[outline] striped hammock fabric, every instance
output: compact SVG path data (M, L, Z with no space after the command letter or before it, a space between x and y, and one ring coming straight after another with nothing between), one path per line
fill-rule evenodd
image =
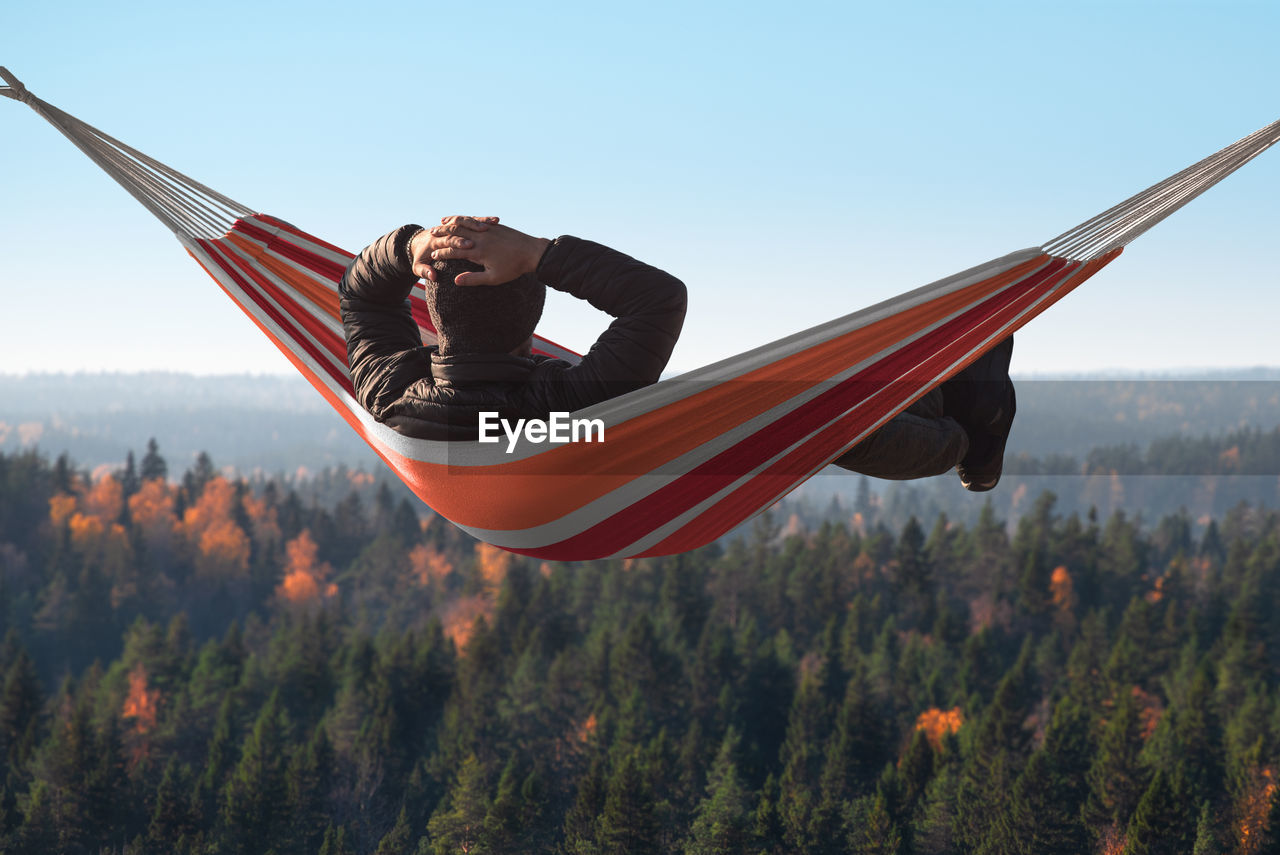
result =
M353 396L336 287L352 254L276 218L250 210L34 97L3 68L0 93L27 104L57 128L171 229L189 253L340 414L427 505L477 538L524 555L560 560L675 554L707 544L780 499L911 403L1025 324L1116 258L1129 242L1280 139L1280 122L1272 124L1039 247L1015 252L865 309L698 370L574 413L573 418L602 420L604 442L528 443L436 442L406 437L373 420ZM425 345L436 342L419 285L409 299ZM535 338L535 351L570 360L577 355L544 339Z

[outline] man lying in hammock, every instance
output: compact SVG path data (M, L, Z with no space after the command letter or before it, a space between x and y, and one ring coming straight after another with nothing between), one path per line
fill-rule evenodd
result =
M552 412L573 412L657 382L682 329L686 308L686 287L672 275L599 244L566 235L552 241L527 235L491 219L454 216L432 229L406 224L365 248L346 270L339 289L353 385L360 403L379 421L406 435L437 440L476 440L481 412L497 412L502 419L546 419ZM833 463L870 476L892 479L926 478L956 468L966 489L987 491L997 484L1016 403L1007 373L1013 343L1010 337L952 380L937 387ZM549 286L584 300L616 318L577 365L531 352L532 338ZM418 279L425 279L426 304L439 338L437 347L424 348L406 297Z

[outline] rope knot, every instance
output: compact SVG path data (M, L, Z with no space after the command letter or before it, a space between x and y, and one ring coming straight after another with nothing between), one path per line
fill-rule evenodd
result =
M25 104L30 105L34 98L21 81L12 75L6 68L0 67L0 76L9 86L0 87L0 95L11 98Z

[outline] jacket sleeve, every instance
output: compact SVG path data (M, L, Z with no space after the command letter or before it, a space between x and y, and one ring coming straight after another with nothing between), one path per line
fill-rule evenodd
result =
M686 286L676 277L603 245L571 236L561 236L545 252L537 270L537 278L549 286L579 298L616 318L577 365L565 370L553 400L546 402L548 411L577 410L656 382L667 364L680 333L687 308Z
M387 408L402 396L409 385L431 375L430 360L423 349L420 333L409 308L408 295L417 278L412 273L406 251L407 243L420 226L406 225L386 235L365 248L347 268L339 286L341 314L347 341L348 363L357 399L380 422Z

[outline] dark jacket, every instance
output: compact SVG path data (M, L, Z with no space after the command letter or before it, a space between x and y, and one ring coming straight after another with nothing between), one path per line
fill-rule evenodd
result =
M509 354L441 356L435 347L424 347L407 298L415 281L404 246L418 227L410 224L390 233L364 249L348 267L339 287L350 371L358 400L379 421L406 435L437 440L475 440L479 412L496 411L504 418L546 418L551 412L572 412L656 382L666 365L681 330L686 309L686 288L677 278L602 245L569 236L558 237L545 252L535 274L546 285L585 300L616 318L577 365L546 356L518 357Z

